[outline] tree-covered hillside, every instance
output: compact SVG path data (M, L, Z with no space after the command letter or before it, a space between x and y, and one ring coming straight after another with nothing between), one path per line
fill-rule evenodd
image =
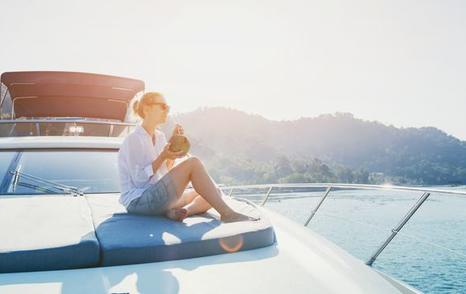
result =
M398 128L355 118L351 114L343 113L323 115L313 118L303 118L292 121L271 121L262 117L227 108L206 108L178 115L177 119L184 127L188 136L193 144L192 152L203 159L216 179L225 183L313 182L327 182L332 181L370 183L390 182L406 184L466 184L466 142L457 139L433 127L417 128Z

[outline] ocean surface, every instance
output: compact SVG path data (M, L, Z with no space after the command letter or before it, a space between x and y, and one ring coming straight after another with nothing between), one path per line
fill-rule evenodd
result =
M426 293L466 293L466 196L459 196L433 193L373 263L373 267L398 279ZM344 190L331 192L307 227L332 241L359 259L367 261L388 237L396 226L420 197L423 192L378 191L368 190ZM323 192L305 192L289 191L285 193L273 193L265 206L303 225L318 202ZM254 194L244 198L258 201L264 196L265 192ZM454 188L437 187L440 189L454 189L466 192L466 187Z

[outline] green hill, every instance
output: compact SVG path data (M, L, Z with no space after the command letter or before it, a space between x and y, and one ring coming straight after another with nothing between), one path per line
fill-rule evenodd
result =
M303 118L292 121L271 121L262 117L227 108L204 108L188 113L180 114L177 118L183 125L193 144L192 152L203 159L217 180L228 183L304 182L331 181L376 183L389 182L400 184L421 184L425 185L444 184L466 184L466 143L434 127L414 128L397 128L376 122L358 119L347 113L326 114L313 118Z

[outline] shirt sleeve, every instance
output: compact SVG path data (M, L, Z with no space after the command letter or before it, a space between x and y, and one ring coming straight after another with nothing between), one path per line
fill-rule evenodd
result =
M162 148L167 144L167 140L165 134L163 132L159 132L159 137L161 144Z
M148 179L153 176L154 172L153 171L152 163L149 164L145 167L143 169L146 175L146 176Z
M124 149L125 155L127 168L130 174L131 179L136 187L140 187L144 186L154 174L152 166L152 161L148 163L144 161L144 149L141 141L137 138L132 137L128 141L125 150Z
M163 149L167 143L167 141L166 137L164 133L160 131L157 131L157 140L159 140L159 148L158 153L159 153L163 151ZM164 175L168 173L167 163L164 161L161 165L157 171L157 177L160 178L164 176Z
M120 182L119 180L121 194L122 193L123 194L130 190L131 186L131 180L128 172L128 168L126 162L124 158L125 153L124 150L124 145L122 145L118 153L118 166L119 174Z

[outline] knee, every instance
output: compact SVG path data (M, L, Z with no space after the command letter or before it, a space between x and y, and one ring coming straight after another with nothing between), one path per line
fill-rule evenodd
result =
M186 160L190 165L195 166L201 166L202 164L201 160L198 157L192 156L190 157Z
M192 156L188 158L181 163L179 164L186 167L191 170L200 167L198 166L202 166L202 162L197 157L193 156Z

